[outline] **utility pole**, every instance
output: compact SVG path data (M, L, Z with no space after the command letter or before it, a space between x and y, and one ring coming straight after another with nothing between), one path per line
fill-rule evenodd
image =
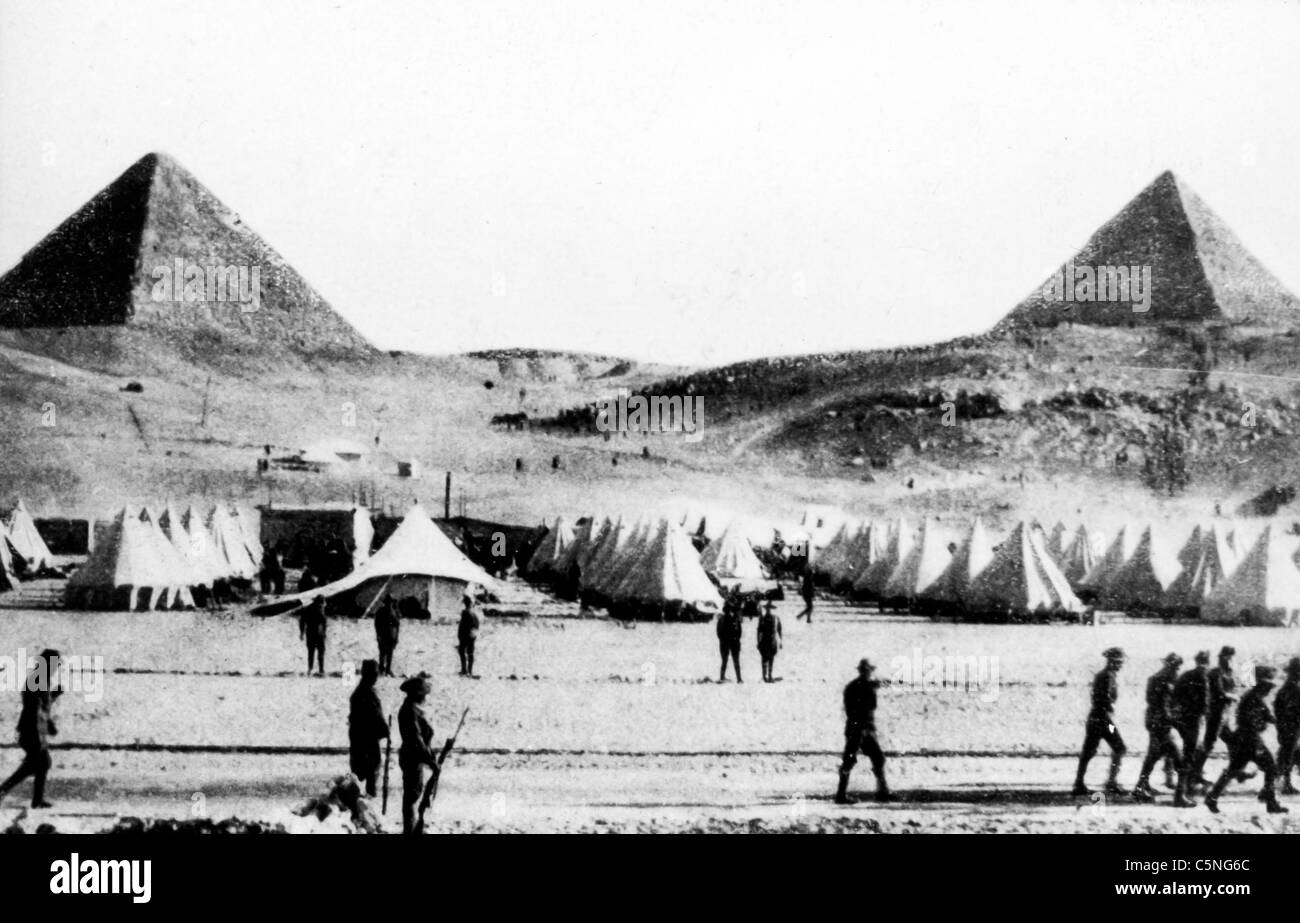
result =
M451 517L450 513L451 507L451 492L452 476L450 471L447 471L446 474L444 500L444 519L449 520Z

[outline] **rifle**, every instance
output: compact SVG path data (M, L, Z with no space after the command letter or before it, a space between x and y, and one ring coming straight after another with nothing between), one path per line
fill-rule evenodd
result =
M463 712L455 733L447 739L437 759L425 788L419 805L418 819L413 832L418 834L423 832L425 813L436 796L442 768L451 751L454 747L456 740L464 725L469 711L468 706Z
M390 714L387 719L388 729L388 735L386 743L383 780L381 814L386 815L389 790L389 776L391 756L392 734L391 736L392 721L392 717Z

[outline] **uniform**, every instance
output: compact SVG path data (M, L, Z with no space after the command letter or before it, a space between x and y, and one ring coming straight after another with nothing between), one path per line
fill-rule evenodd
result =
M782 642L782 626L779 618L770 608L759 617L757 628L757 644L761 659L763 680L769 682L773 681L774 660Z
M18 742L24 753L24 759L18 768L0 787L0 799L29 776L33 776L32 808L50 807L44 796L47 777L52 764L48 737L57 735L57 728L52 715L53 703L60 693L53 689L53 676L57 662L57 652L47 652L41 656L47 659L43 679L40 675L41 670L35 670L26 678L21 695L21 711L17 726Z
M324 600L318 597L313 602L302 610L299 619L300 635L306 642L308 657L308 675L312 671L313 665L317 665L320 675L324 676L324 661L328 621Z
M1183 673L1174 684L1172 707L1175 728L1180 738L1185 763L1191 773L1199 773L1202 764L1200 727L1208 712L1210 691L1209 678L1205 667L1208 663L1208 655L1198 655L1196 667ZM1197 779L1189 778L1189 785Z
M1087 767L1103 740L1111 749L1111 762L1106 789L1113 794L1122 794L1117 780L1120 766L1127 749L1121 734L1113 719L1114 708L1118 698L1118 670L1123 661L1123 654L1117 648L1106 651L1109 666L1095 675L1091 687L1090 707L1085 726L1085 738L1079 761L1074 789L1074 794L1087 794L1085 779Z
M1176 729L1174 695L1178 668L1183 661L1175 655L1170 655L1165 662L1165 667L1149 678L1147 685L1145 726L1149 735L1149 745L1141 770L1138 784L1134 792L1135 797L1148 800L1154 797L1149 785L1149 777L1158 760L1168 758L1179 775L1174 803L1179 806L1190 806L1186 791L1186 768Z
M460 676L474 676L474 661L476 641L480 626L480 619L470 604L466 604L460 616L458 627L458 650L461 666Z
M363 665L362 679L350 697L349 723L350 767L352 772L365 786L367 795L373 797L376 793L376 780L382 762L380 742L389 736L389 731L375 683L378 673L376 661L366 661Z
M814 577L810 566L805 566L801 584L801 597L805 603L805 607L796 618L796 621L805 617L810 625L812 621L815 593Z
M381 675L392 676L392 657L399 640L401 616L391 598L386 598L374 616L374 623L378 652L378 665Z
M887 800L891 797L884 776L885 757L878 741L875 723L878 682L871 677L869 664L865 670L860 666L859 676L846 685L843 695L844 708L846 717L845 730L845 743L839 775L839 786L836 796L837 803L846 803L850 775L860 751L869 758L877 783L877 796L879 800Z
M1230 663L1225 663L1221 660L1219 666L1209 671L1208 677L1209 693L1204 741L1202 749L1201 764L1210 755L1224 730L1225 720L1230 716L1232 703L1237 699L1237 684L1234 671Z
M1275 720L1266 700L1272 689L1274 672L1272 667L1256 667L1256 685L1242 697L1237 709L1237 728L1229 746L1229 763L1206 797L1206 806L1213 812L1218 813L1217 801L1230 779L1239 774L1250 763L1256 764L1265 776L1260 798L1267 804L1269 813L1286 813L1287 809L1277 803L1274 785L1278 768L1262 737L1264 732Z
M1279 746L1277 761L1279 778L1284 792L1294 794L1295 790L1291 782L1291 772L1295 762L1297 748L1300 744L1300 663L1293 669L1288 669L1287 681L1278 689L1274 704L1277 722L1277 735Z
M404 833L414 832L416 808L425 787L426 769L438 772L437 756L431 746L434 734L432 726L427 719L422 703L408 695L398 712L398 723L401 740L399 760L403 781L402 816ZM409 692L409 685L417 680L407 680L402 689Z
M734 665L737 682L743 682L739 660L743 633L743 618L739 608L734 601L729 599L724 606L723 612L719 615L716 628L721 660L721 668L719 682L725 682L728 659L729 657Z

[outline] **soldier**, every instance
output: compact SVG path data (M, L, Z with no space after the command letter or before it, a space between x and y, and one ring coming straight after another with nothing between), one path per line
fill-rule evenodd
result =
M1291 781L1291 773L1300 739L1300 657L1293 657L1288 663L1286 669L1286 680L1277 693L1275 699L1275 709L1277 720L1277 733L1279 745L1278 760L1278 769L1282 784L1282 792L1286 794L1297 794L1297 790Z
M480 626L480 619L475 609L473 598L467 593L463 598L463 606L458 625L458 651L461 665L460 676L474 677L474 660L476 640Z
M768 599L757 625L757 644L761 659L763 682L774 682L773 672L775 658L782 645L783 637L781 619L775 614L773 603ZM739 677L739 669L737 665L737 673ZM723 665L725 670L725 658Z
M877 785L877 801L884 802L893 800L884 776L885 757L878 743L875 724L875 714L879 682L872 677L875 668L865 657L858 665L858 677L848 683L844 689L843 698L846 717L845 732L845 744L839 775L839 783L835 798L836 804L849 804L850 800L847 793L850 775L860 751L870 760Z
M374 622L378 651L378 667L381 675L393 677L392 666L393 653L399 641L401 616L391 597L385 597L374 617Z
M319 675L324 676L324 661L328 623L328 618L324 596L317 595L309 605L301 610L299 619L300 639L306 641L308 660L308 676L312 671L313 665L318 665Z
M1237 699L1235 675L1232 664L1236 649L1225 645L1219 652L1217 666L1208 672L1209 700L1204 741L1196 769L1198 781L1207 782L1203 775L1205 763L1224 731L1225 719L1230 717L1232 705Z
M1169 757L1178 775L1174 804L1177 807L1191 807L1196 803L1187 796L1186 785L1188 773L1179 744L1175 736L1175 719L1173 707L1174 688L1183 659L1176 652L1166 655L1162 668L1149 678L1146 691L1146 712L1145 725L1149 735L1148 750L1142 766L1138 783L1133 792L1134 798L1141 801L1153 801L1156 796L1149 783L1150 774L1161 757Z
M805 607L796 618L797 621L806 617L808 624L812 623L815 594L814 578L810 562L805 562L801 583L801 597L804 601Z
M729 656L734 665L737 683L743 683L739 659L743 634L743 620L738 599L733 594L725 600L723 610L718 617L716 629L721 659L720 683L725 682Z
M1105 650L1106 667L1095 675L1091 689L1091 705L1086 723L1085 738L1079 761L1073 792L1076 796L1091 794L1085 783L1086 768L1103 740L1111 748L1111 765L1104 792L1112 797L1127 794L1118 782L1119 767L1127 750L1122 737L1114 722L1113 714L1118 695L1117 675L1126 660L1122 649L1113 647Z
M390 734L376 686L380 671L376 660L363 660L360 680L350 699L349 726L350 762L352 772L365 786L366 795L373 798L376 793L376 781L381 763L380 741L386 739Z
M1237 728L1229 745L1229 763L1206 797L1205 805L1212 813L1219 813L1218 800L1231 778L1238 775L1252 761L1264 773L1264 783L1259 798L1266 803L1268 813L1288 813L1288 809L1278 803L1274 789L1277 767L1271 754L1263 742L1262 735L1268 725L1274 723L1274 717L1266 701L1275 684L1276 671L1274 667L1261 665L1255 668L1255 686L1242 697L1237 710Z
M1184 766L1188 779L1180 781L1185 791L1190 792L1192 786L1199 782L1199 772L1202 765L1200 727L1209 706L1209 684L1208 671L1210 659L1210 651L1200 651L1195 656L1193 669L1184 672L1175 683L1172 698L1174 725L1181 740Z
M404 833L409 834L415 831L416 805L420 801L425 785L425 767L436 773L439 769L437 755L430 745L434 735L433 729L424 712L424 704L432 690L428 675L423 672L404 681L399 689L407 695L397 715L401 742L399 753L399 765L402 771L403 783L402 813Z
M19 767L0 787L0 800L28 776L34 776L31 806L38 809L52 807L44 796L47 777L52 765L48 738L58 733L52 714L53 703L61 694L57 681L59 651L47 648L39 657L33 670L27 675L21 694L21 710L17 728L19 744L25 755Z

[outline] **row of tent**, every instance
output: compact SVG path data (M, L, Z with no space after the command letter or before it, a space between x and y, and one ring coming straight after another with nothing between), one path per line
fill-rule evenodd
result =
M768 577L741 525L733 524L698 552L682 524L663 517L642 517L636 520L589 517L576 526L562 515L556 519L524 567L523 577L537 583L567 584L587 602L612 608L645 608L686 618L709 618L722 607L721 591L761 595L776 589L776 583Z
M53 556L37 529L36 525L22 500L18 500L15 507L0 517L0 591L11 589L21 575L34 575L53 568Z
M1300 625L1300 570L1295 539L1269 524L1251 540L1245 526L1197 525L1182 543L1171 543L1157 527L1123 525L1110 542L1083 524L1072 531L1060 522L1049 531L1036 523L1020 521L1000 543L977 517L955 542L930 520L914 528L905 518L842 527L814 558L813 569L821 581L851 596L918 610L954 610L976 617L1025 617L1076 614L1086 609L1085 602L1103 610L1152 615L1196 617L1220 623Z
M171 504L156 512L145 508L124 507L112 519L95 523L93 548L86 562L69 577L64 600L69 607L84 609L143 609L188 608L205 602L217 589L249 583L257 576L264 552L252 519L236 506L217 504L203 517L192 504L183 513Z

